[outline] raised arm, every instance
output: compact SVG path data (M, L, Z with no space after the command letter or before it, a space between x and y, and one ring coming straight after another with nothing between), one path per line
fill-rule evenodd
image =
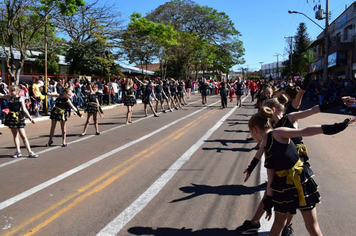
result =
M287 143L290 138L300 137L313 136L318 134L333 135L338 133L344 130L348 127L348 125L353 123L355 122L355 118L348 118L343 121L343 122L331 124L317 125L299 129L296 129L281 127L274 130L273 135L276 140L282 143Z
M288 117L292 124L293 123L297 121L297 120L302 119L314 114L328 110L334 108L343 104L347 106L352 106L356 103L355 98L353 98L349 96L346 96L325 104L319 105L317 105L309 109L302 111L294 112L289 114Z

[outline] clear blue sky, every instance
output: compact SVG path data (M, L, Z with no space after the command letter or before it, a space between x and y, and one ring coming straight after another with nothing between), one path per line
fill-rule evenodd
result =
M211 7L221 12L225 12L235 24L235 28L243 35L239 39L243 41L246 64L234 66L233 70L238 70L241 66L250 68L248 70L259 70L261 67L260 61L265 64L277 61L276 53L288 57L287 49L288 45L286 41L285 37L296 35L297 29L301 21L306 23L308 34L313 41L322 31L319 27L303 15L297 14L289 14L287 10L292 10L304 13L323 27L325 26L325 20L315 20L315 13L313 9L316 4L321 4L325 12L326 8L326 0L233 0L194 0L197 4ZM126 24L129 22L129 16L135 11L140 13L144 16L148 13L166 2L165 0L99 0L99 4L115 4L115 8L120 12ZM334 20L348 7L355 1L353 0L329 0L329 11L331 11L330 23ZM283 56L279 56L279 60L283 60ZM86 2L93 2L93 0L86 0Z

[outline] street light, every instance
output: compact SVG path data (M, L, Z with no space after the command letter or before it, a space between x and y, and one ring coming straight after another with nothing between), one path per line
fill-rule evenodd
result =
M294 14L299 14L303 15L313 22L314 23L323 30L325 29L317 23L312 19L305 14L301 12L290 10L287 12L290 14L296 13Z
M330 1L326 0L326 8L325 25L325 29L309 17L303 13L295 11L289 10L288 13L291 14L295 13L296 14L302 14L314 23L324 31L324 37L325 43L324 41L325 49L324 61L323 70L323 79L326 80L328 79L328 54L329 50L328 41L328 36L329 18L329 2ZM320 19L322 19L321 17Z

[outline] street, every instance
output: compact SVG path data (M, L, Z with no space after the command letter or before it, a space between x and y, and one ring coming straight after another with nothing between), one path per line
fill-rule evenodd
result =
M238 235L234 229L253 216L264 190L257 187L267 179L263 166L258 165L249 180L244 184L244 171L257 151L251 150L257 143L245 140L250 136L247 124L250 116L257 112L249 96L244 100L242 108L237 108L235 101L228 104L228 109L220 109L220 96L208 97L208 107L203 107L198 93L187 101L189 105L173 112L161 113L156 118L148 111L149 117L144 117L143 104L134 105L132 124L125 125L126 107L120 106L104 110L105 115L99 119L100 135L96 136L92 121L85 137L79 137L83 129L85 120L73 115L67 121L67 147L61 147L61 131L58 123L51 148L45 146L49 137L50 120L38 121L35 125L27 124L25 128L32 150L39 154L38 158L26 158L27 152L22 144L23 157L16 159L11 158L15 150L10 130L5 127L1 129L0 144L0 235L56 235L60 236L85 235L97 235L214 236ZM324 235L354 235L356 212L356 188L352 185L356 180L356 172L354 168L356 145L356 125L352 125L343 132L332 136L321 135L305 138L315 179L319 185L322 203L317 206L318 219ZM323 113L299 121L300 128L315 124L332 124L348 118L347 114ZM293 223L294 235L308 235L301 214L297 213ZM272 222L261 221L262 227L258 235L267 235ZM316 103L307 101L301 108L308 108Z

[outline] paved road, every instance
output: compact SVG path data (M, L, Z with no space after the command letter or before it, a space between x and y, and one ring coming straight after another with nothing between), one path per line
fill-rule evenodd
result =
M249 150L256 144L245 140L249 135L247 124L249 117L257 111L247 97L242 108L233 107L233 102L228 109L220 109L219 97L209 97L209 107L203 107L197 95L189 101L190 105L172 113L160 114L160 117L143 117L142 104L134 107L133 124L124 125L126 107L116 107L105 111L105 116L99 119L101 136L90 135L96 133L92 124L85 137L78 137L82 131L84 120L72 116L67 123L67 137L68 147L62 149L59 127L57 128L53 146L49 148L43 147L48 139L50 121L46 120L33 125L27 123L26 130L33 150L40 154L37 159L20 158L16 159L9 158L15 151L9 130L4 128L0 137L0 235L162 235L205 236L220 235L225 236L236 235L234 229L246 219L252 217L263 190L256 187L264 180L265 174L257 170L247 183L243 183L243 171L254 155L254 151ZM311 162L323 198L318 210L320 223L325 235L353 235L356 210L355 191L352 184L356 179L353 167L355 148L355 125L337 136L321 136L305 138L311 158ZM345 115L328 113L315 116L299 122L301 127L314 123L333 123L343 119ZM299 213L294 220L295 235L307 235ZM264 227L259 235L267 235L269 224L263 223Z

